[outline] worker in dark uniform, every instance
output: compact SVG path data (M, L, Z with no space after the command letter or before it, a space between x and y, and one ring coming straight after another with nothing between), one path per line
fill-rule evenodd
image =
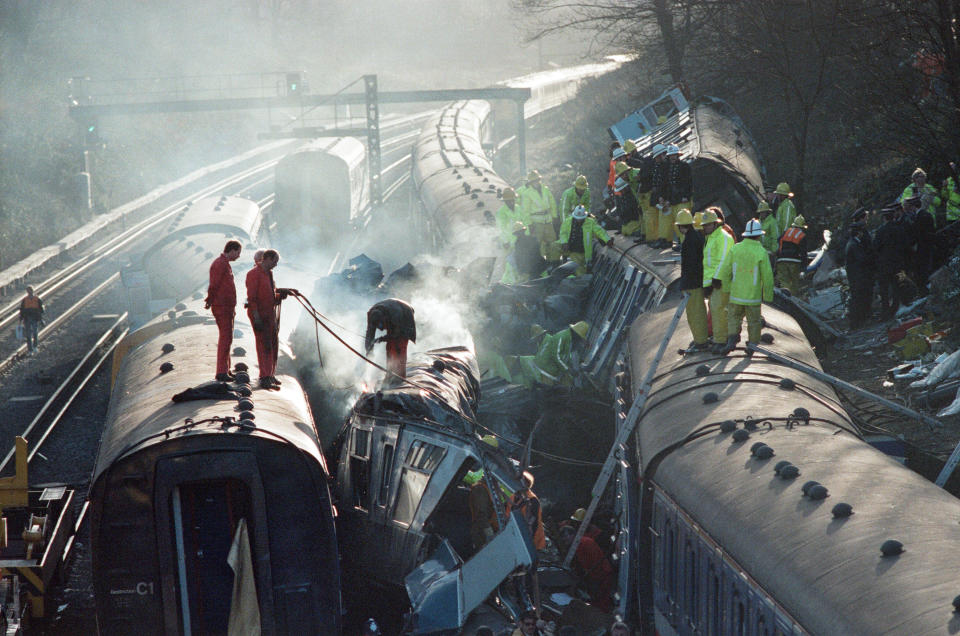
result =
M851 235L845 250L846 269L850 290L850 297L848 311L849 324L851 329L859 328L868 320L873 297L874 273L876 266L876 258L863 222L857 221L850 225Z
M530 235L528 229L520 220L513 221L513 229L512 244L509 249L505 261L504 272L500 282L509 285L525 282L543 276L548 265L546 260L541 254L540 241L535 237Z
M42 300L34 294L34 290L32 286L26 286L26 295L22 300L19 307L19 320L23 327L24 335L27 343L29 355L35 353L38 345L38 331L43 318L43 314L44 310Z
M279 263L279 255L277 251L270 249L264 252L261 262L253 267L246 275L247 311L255 335L259 372L259 384L262 389L279 388L280 382L275 376L278 353L279 339L278 335L279 323L278 313L281 301L286 297L286 290L278 290L275 285L272 271Z
M916 251L914 255L914 264L915 281L919 289L921 297L927 295L929 276L934 272L934 250L936 242L936 229L935 216L920 209L922 198L917 196L903 202L913 211L912 218L912 233L916 246Z
M219 331L216 364L216 381L231 381L235 378L228 372L231 366L230 353L233 337L233 329L237 297L234 277L230 263L238 259L242 250L240 241L231 240L226 243L222 254L215 259L209 269L209 278L208 291L205 300L205 308L210 309L215 319Z
M781 233L776 261L776 274L779 286L787 289L793 297L799 296L800 273L806 268L809 259L808 254L805 218L801 214L794 217L791 226Z
M621 223L621 234L628 236L640 230L640 214L639 203L631 188L625 171L622 176L618 176L615 181L614 190L617 202L617 210ZM621 165L628 170L625 163Z
M877 262L877 269L881 307L881 320L888 320L894 315L901 303L900 287L897 278L898 274L905 271L908 261L907 255L911 242L909 236L910 232L903 220L903 209L899 206L892 206L882 211L885 222L876 232L873 239Z
M367 312L367 327L365 337L365 350L368 357L376 342L385 342L388 374L387 380L391 381L406 377L405 367L408 341L416 342L416 327L413 308L402 300L391 298L376 303ZM383 330L386 334L375 340L377 330Z
M712 287L703 288L703 254L705 239L703 235L693 229L693 218L689 210L683 209L678 212L676 222L677 229L682 238L681 255L681 290L689 296L685 311L689 327L694 339L687 349L686 353L693 353L705 350L708 346L708 327L704 294L712 292Z

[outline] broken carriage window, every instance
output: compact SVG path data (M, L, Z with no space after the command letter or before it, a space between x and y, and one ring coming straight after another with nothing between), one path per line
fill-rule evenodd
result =
M441 462L445 454L445 448L415 439L407 453L398 489L397 500L394 516L395 521L408 525L411 523L431 474Z
M388 501L389 490L393 459L394 445L384 445L380 477L380 486L378 496L378 505L385 506Z

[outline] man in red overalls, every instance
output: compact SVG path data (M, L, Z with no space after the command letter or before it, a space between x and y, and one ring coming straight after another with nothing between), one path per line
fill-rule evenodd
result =
M416 328L413 308L404 301L391 298L377 303L371 307L367 314L367 328L365 336L365 351L368 356L376 342L386 342L387 370L387 383L394 383L406 377L405 369L408 341L416 342ZM386 332L384 336L374 339L377 330L382 330Z
M278 309L281 301L285 296L285 290L277 290L274 283L272 271L279 262L279 255L276 250L269 249L264 252L262 261L249 271L246 277L247 303L247 310L255 335L259 372L259 384L262 389L279 388L280 382L275 376L278 352Z
M234 277L230 263L238 259L243 248L237 240L231 240L226 243L222 254L216 258L210 266L208 291L205 301L205 308L211 309L219 331L215 379L219 381L231 381L235 378L230 373L230 351L233 335L233 327L237 298Z

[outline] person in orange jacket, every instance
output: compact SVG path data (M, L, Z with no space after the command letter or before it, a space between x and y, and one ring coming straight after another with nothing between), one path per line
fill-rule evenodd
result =
M241 242L234 240L228 240L223 251L212 263L209 269L209 281L207 295L205 299L205 308L210 309L215 319L219 333L218 338L215 379L219 381L230 381L234 379L229 370L231 366L230 353L233 337L233 329L237 300L234 277L230 263L238 259L242 250Z
M542 511L539 499L532 489L534 481L533 475L529 471L524 471L522 478L525 490L515 492L508 503L506 509L506 514L509 515L513 509L519 509L529 528L533 541L534 546L538 551L546 548L546 542L542 516Z

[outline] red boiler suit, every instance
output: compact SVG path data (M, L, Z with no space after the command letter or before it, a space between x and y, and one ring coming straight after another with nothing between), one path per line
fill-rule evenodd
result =
M209 282L208 291L205 301L210 307L216 322L219 332L217 348L216 374L226 374L231 367L230 352L232 343L235 312L237 298L234 277L230 263L225 254L221 254L212 263L209 269Z
M272 377L275 373L278 353L278 325L276 311L279 300L275 289L272 272L263 270L260 266L255 266L248 273L246 277L247 305L248 316L253 326L254 320L254 308L259 315L262 324L260 330L254 329L260 378Z

